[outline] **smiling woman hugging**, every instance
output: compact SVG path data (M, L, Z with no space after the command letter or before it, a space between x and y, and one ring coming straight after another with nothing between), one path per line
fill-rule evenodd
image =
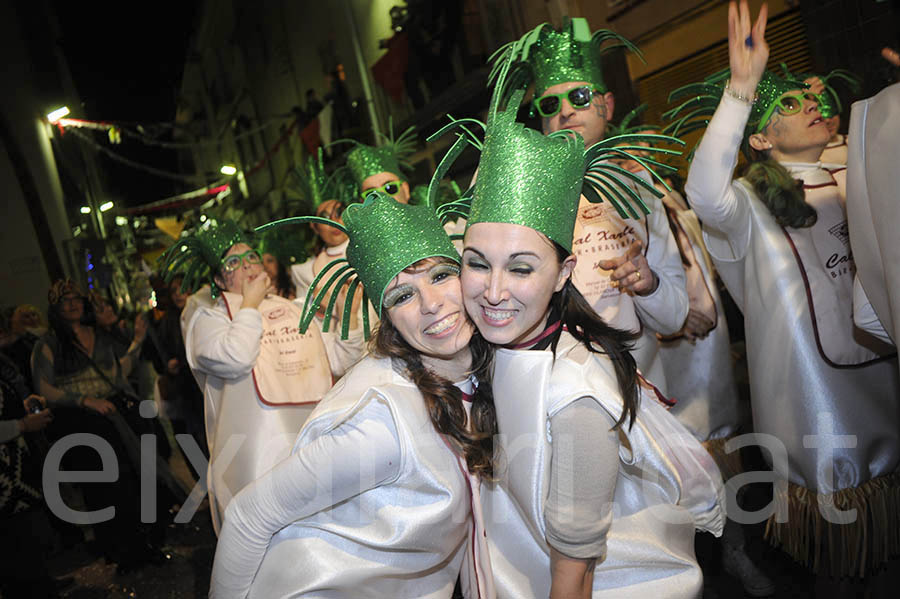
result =
M381 320L369 354L353 367L321 401L298 436L293 454L238 494L228 506L213 569L210 597L338 596L450 598L459 577L465 597L493 597L479 498L479 478L492 476L493 404L487 379L492 353L464 313L459 280L459 256L430 205L408 206L380 192L371 192L364 203L350 206L343 215L344 225L318 217L298 217L275 224L314 222L335 227L349 235L347 258L320 272L319 278L330 277L315 300L306 307L300 330L311 326L319 302L332 293L322 327L328 329L337 291L348 283L348 303L362 282L366 292L362 313L370 299Z

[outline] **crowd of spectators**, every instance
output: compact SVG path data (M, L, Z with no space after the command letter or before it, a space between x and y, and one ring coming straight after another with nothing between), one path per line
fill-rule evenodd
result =
M18 549L0 564L0 597L54 597L72 580L52 578L47 565L49 557L81 544L123 573L173 557L165 551L166 528L196 482L205 487L205 464L184 456L194 481L174 475L169 463L174 449L191 444L207 455L201 392L187 366L179 319L186 297L179 292L180 279L167 284L160 281L155 285L156 307L134 314L122 312L106 292L93 290L86 294L73 280L57 280L48 291L46 313L33 304L0 307L0 529L7 545ZM150 435L154 443L143 442Z

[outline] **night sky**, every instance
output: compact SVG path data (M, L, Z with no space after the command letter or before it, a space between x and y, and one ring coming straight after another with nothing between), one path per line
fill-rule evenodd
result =
M73 107L72 117L77 118L150 124L173 121L189 39L194 29L198 0L165 0L148 4L136 4L127 2L88 4L51 0L50 5L56 13L61 32L61 47L67 58L74 82L83 104L80 108ZM107 178L110 192L128 206L152 202L197 186L145 173L100 155L100 165ZM124 136L121 144L107 147L131 160L169 171L178 171L174 151L150 147ZM96 140L103 141L102 133L91 133ZM168 136L159 139L171 142Z

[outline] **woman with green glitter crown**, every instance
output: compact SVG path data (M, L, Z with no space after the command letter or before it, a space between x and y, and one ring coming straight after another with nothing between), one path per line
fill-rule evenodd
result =
M332 386L334 380L362 355L364 348L363 334L356 325L353 337L346 340L313 329L301 335L295 329L302 306L274 294L253 240L232 221L210 218L200 231L175 243L165 256L163 269L168 279L183 271L182 290L196 291L188 300L180 317L187 362L204 396L204 415L210 459L206 480L214 529L218 532L225 509L234 494L288 455L292 442L316 404Z
M495 480L481 485L490 558L498 597L698 597L703 579L693 551L694 527L719 534L724 520L722 482L715 464L699 443L665 410L662 396L640 376L628 348L636 336L610 327L598 317L571 282L573 230L581 194L627 213L646 209L626 181L640 180L652 194L652 186L610 162L614 158L633 158L652 170L659 162L632 154L640 141L660 142L670 138L638 135L611 138L585 149L581 135L566 130L545 136L514 121L524 91L514 87L505 110L500 110L509 62L502 63L486 126L471 120L455 121L435 135L457 128L459 137L434 173L439 179L468 142L482 151L464 242L462 284L465 308L485 339L498 346L492 380L499 434L495 449ZM486 129L483 142L472 133L479 127Z
M843 169L827 169L818 161L830 137L813 95L802 82L785 80L765 69L768 54L765 4L754 25L746 2L729 6L730 81L724 73L673 92L673 97L688 98L670 114L676 119L667 129L677 135L691 129L706 129L690 166L686 189L688 200L704 224L704 240L724 283L744 314L754 430L782 444L773 454L776 512L770 516L765 536L793 557L809 566L833 593L837 577L864 577L900 551L900 474L900 413L896 358L885 358L886 352L853 327L852 310L854 262L848 242ZM741 179L731 180L739 148L747 153L751 163Z
M450 598L459 577L464 597L493 597L477 480L492 475L493 406L487 379L492 353L465 315L459 284L459 256L431 205L402 205L381 192L372 192L362 204L351 205L343 214L344 225L313 216L288 219L267 226L312 222L334 226L350 237L346 258L330 262L318 276L306 304L300 330L309 328L317 306L330 295L322 328L328 330L337 289L348 283L350 297L362 281L365 291L364 304L372 303L381 320L370 346L371 353L349 371L316 408L298 438L292 455L237 495L229 505L216 552L210 597L419 597ZM449 215L453 207L438 212Z

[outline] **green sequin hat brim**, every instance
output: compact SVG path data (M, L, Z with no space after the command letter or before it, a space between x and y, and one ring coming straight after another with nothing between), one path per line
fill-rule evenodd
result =
M199 231L173 244L160 258L163 277L168 284L178 273L184 276L181 288L182 293L192 293L205 284L211 284L213 297L217 296L220 291L214 280L222 267L224 254L235 244L242 243L253 246L253 239L232 220L211 218L206 221Z
M724 69L706 77L702 82L685 85L671 92L668 99L669 103L680 102L677 106L664 113L663 120L671 121L663 130L664 134L682 138L694 131L705 130L720 102L730 75L730 69ZM771 106L783 95L792 91L808 89L808 85L798 80L783 78L766 69L756 89L756 99L752 106L742 140L742 150L748 155L748 139L760 126L760 121ZM688 159L692 158L696 145L688 155Z
M309 214L315 214L318 208L324 201L337 200L346 205L356 200L356 187L345 167L337 168L330 176L326 171L324 163L323 149L319 147L316 156L309 156L304 163L291 169L285 181L284 190L289 202L293 208Z
M495 85L500 68L511 58L512 64L506 77L506 89L500 90L506 100L510 91L534 83L535 97L539 97L550 87L561 83L585 81L591 84L603 93L608 92L603 75L602 57L619 48L631 51L643 60L642 55L637 47L627 39L610 30L602 29L592 33L586 19L565 17L561 32L548 23L544 23L523 35L520 39L501 46L488 60L493 63L488 84Z
M850 91L856 94L860 93L861 89L862 78L850 71L843 69L836 69L825 75L818 75L811 73L792 74L785 63L781 63L782 72L785 78L804 81L813 77L819 77L824 87L824 91L817 96L819 104L819 111L823 118L830 118L839 114L844 110L838 93L832 84L838 80L843 81Z
M415 128L411 126L396 138L393 134L393 124L391 120L388 135L379 133L380 146L370 146L351 139L343 139L334 141L331 145L343 143L350 143L356 146L346 157L346 166L359 191L364 180L373 175L385 172L391 173L406 181L404 173L413 169L407 159L414 153L416 145Z
M344 339L348 336L350 310L354 292L361 283L364 289L362 314L364 335L369 338L368 303L372 304L377 314L381 316L383 295L388 285L401 272L417 262L429 258L444 257L458 264L460 260L459 254L443 228L442 219L429 203L414 206L399 203L381 191L370 192L363 203L350 205L343 215L344 225L324 218L311 216L295 217L269 223L257 228L257 232L265 232L275 227L312 222L333 226L348 235L347 257L334 260L323 267L310 285L304 304L300 330L305 333L319 308L327 302L322 331L329 331L331 318L340 290L345 284L349 285L344 305L341 333Z

